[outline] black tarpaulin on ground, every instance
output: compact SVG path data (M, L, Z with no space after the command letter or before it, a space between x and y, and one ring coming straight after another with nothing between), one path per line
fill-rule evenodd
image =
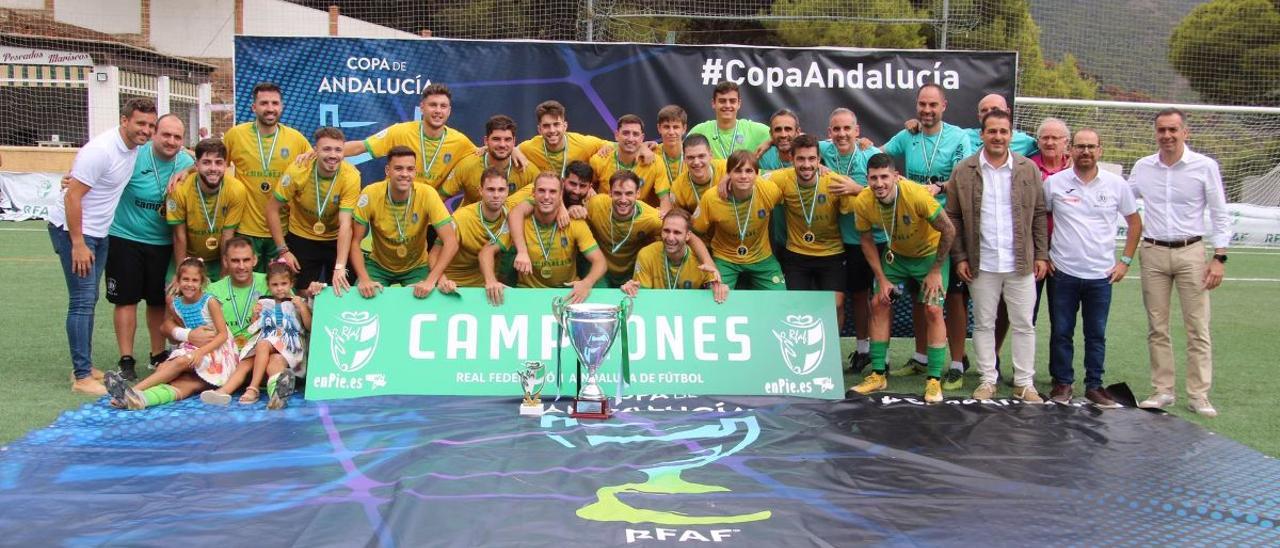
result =
M207 407L193 401L140 412L120 412L95 403L67 414L0 452L0 545L170 545L430 546L640 545L656 543L761 545L940 544L1280 544L1280 462L1172 416L1133 409L1099 411L1090 407L952 401L927 407L911 399L884 397L837 402L787 398L631 398L613 421L578 423L560 414L520 419L515 399L444 397L384 397L319 403L298 401L284 411Z

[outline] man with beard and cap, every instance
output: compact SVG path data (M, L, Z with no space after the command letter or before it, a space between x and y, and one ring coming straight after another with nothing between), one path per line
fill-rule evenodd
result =
M95 396L106 395L106 389L101 380L103 373L92 365L92 339L95 309L101 277L109 256L107 236L115 210L133 172L139 147L149 141L155 129L157 116L154 101L134 98L126 101L121 111L119 126L94 137L77 153L60 207L51 207L48 228L53 249L59 257L68 293L68 305L65 326L73 368L72 391Z
M712 289L714 301L722 304L727 298L729 287L718 280L714 274L698 267L691 252L690 243L698 239L692 235L690 214L682 209L673 209L663 218L661 238L641 249L637 255L633 278L621 286L622 291L633 298L640 288L673 290L678 289L707 288Z
M1143 226L1128 183L1120 176L1098 168L1098 161L1103 155L1098 133L1091 129L1082 129L1076 133L1072 150L1072 169L1062 171L1044 181L1046 209L1055 216L1059 229L1058 236L1050 241L1050 259L1049 298L1055 305L1050 308L1051 328L1049 369L1054 383L1049 397L1057 402L1068 403L1072 398L1074 377L1073 360L1077 310L1082 314L1084 338L1085 397L1100 408L1120 407L1103 385L1106 344L1106 325L1111 302L1112 286L1125 278L1136 250ZM1127 222L1126 242L1119 262L1115 257L1115 243L1120 216Z
M388 285L412 286L415 298L425 298L436 288L458 249L458 238L450 214L435 189L424 183L416 182L415 175L417 160L413 150L403 146L397 146L388 151L385 180L367 186L360 194L353 214L356 224L350 237L349 256L358 284L358 292L365 298L371 298ZM440 241L430 253L437 259L428 265L428 227L434 227ZM366 255L360 248L360 243L367 235L371 236L371 251Z
M869 322L871 372L849 393L867 395L887 388L887 358L894 301L902 296L899 286L912 282L922 286L915 299L924 305L925 330L916 336L926 336L928 341L928 377L925 384L924 398L927 403L939 403L943 398L940 378L946 362L947 337L942 308L949 275L949 252L957 232L938 203L923 186L900 177L894 167L892 157L878 153L867 160L867 192L860 193L853 204L861 239L861 248L875 277ZM879 228L888 235L889 244L877 246L872 229Z
M360 194L360 174L354 166L343 160L344 133L337 128L323 127L314 132L315 156L309 160L289 166L279 181L274 199L268 203L267 220L280 257L297 273L295 288L299 291L309 287L312 281L330 281L337 295L349 288L351 276L346 267L352 235L352 214ZM287 232L278 219L277 213L287 204L289 211Z
M421 119L392 125L361 141L346 141L342 151L346 157L367 153L377 159L386 156L393 147L404 146L412 149L418 161L415 181L439 188L453 168L466 157L473 156L477 147L462 131L446 126L452 111L451 92L444 84L434 83L423 89L420 103Z
M177 185L167 201L167 220L172 229L172 249L176 265L189 257L198 257L204 261L209 280L217 280L221 274L222 244L233 236L251 203L244 184L236 178L226 174L228 150L221 140L212 138L200 141L193 150L196 156L195 171ZM178 279L175 272L174 283Z
M252 104L255 120L238 125L228 130L222 139L227 148L227 159L235 169L235 176L245 183L249 203L237 231L238 235L245 236L254 248L255 255L263 259L257 262L257 271L265 273L267 262L278 255L265 215L274 190L281 176L296 158L311 150L311 146L305 136L295 129L280 123L283 109L282 90L274 83L265 82L255 85L251 93ZM281 209L277 219L281 222L287 221L288 211Z
M464 158L451 171L440 189L441 198L446 200L460 193L464 195L457 208L459 209L481 201L482 174L489 169L495 169L503 173L510 194L531 184L539 172L532 166L516 167L512 157L515 146L516 123L510 117L499 114L490 118L485 124L485 151L481 156L471 155Z
M611 155L603 157L596 155L590 159L599 195L609 195L610 181L614 174L623 171L629 171L634 174L639 185L635 195L637 199L664 212L671 208L669 198L670 184L665 167L661 162L650 162L646 165L640 164L639 153L644 149L644 125L641 118L633 114L627 114L618 118L616 132L617 146Z
M167 184L175 173L193 165L193 158L183 150L185 127L180 118L170 113L158 118L152 140L139 148L131 179L123 191L108 236L109 251L105 271L107 300L114 305L113 320L120 357L118 367L124 380L137 380L134 356L134 338L137 328L137 310L139 301L146 299L146 322L150 338L150 363L152 367L166 360L165 338L160 330L165 314L165 289L169 280L167 272L172 260L172 231L166 221Z
M557 217L563 206L561 195L562 183L554 172L542 172L534 183L533 213L523 223L523 238L525 247L530 249L530 270L518 274L517 287L548 288L572 288L566 300L570 304L583 302L590 294L591 289L607 270L606 262L585 222L574 218L562 229L557 223ZM479 262L490 302L495 305L502 304L505 285L497 278L495 258L501 247L510 247L514 233L498 235L499 243L486 245L479 254ZM577 274L577 258L581 255L590 263L590 269L586 276L579 278Z

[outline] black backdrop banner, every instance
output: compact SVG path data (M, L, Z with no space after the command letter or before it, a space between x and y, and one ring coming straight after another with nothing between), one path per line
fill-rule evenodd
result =
M798 111L802 128L825 139L828 116L833 109L846 106L858 115L863 135L881 144L901 128L904 120L914 117L914 99L919 86L934 82L946 89L949 105L943 119L965 128L976 125L976 103L989 92L1004 95L1011 104L1015 93L1016 52L881 51L828 48L769 48L738 46L691 46L514 41L356 39L238 36L235 43L236 121L252 121L250 89L260 81L276 81L284 90L285 108L283 122L308 134L325 125L341 127L351 139L362 139L389 125L419 118L420 91L430 83L446 83L453 92L453 113L449 125L481 143L485 121L493 114L506 114L518 121L520 141L535 135L534 107L544 100L555 99L566 105L571 130L611 139L617 117L635 113L646 121L646 138L657 140L656 113L664 105L677 104L688 110L690 126L713 117L710 92L724 78L741 84L743 106L739 117L768 123L769 114L783 107ZM352 158L366 174L366 182L381 179L381 164L365 157Z

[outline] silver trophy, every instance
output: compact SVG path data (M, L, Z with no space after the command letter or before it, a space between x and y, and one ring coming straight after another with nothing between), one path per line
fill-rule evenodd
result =
M526 361L521 369L517 370L516 374L521 384L523 392L523 400L520 407L520 416L540 416L545 412L540 399L540 395L550 375L543 373L544 365L538 361Z
M631 309L628 296L621 305L609 305L593 303L565 304L558 298L553 301L552 306L556 319L565 330L582 366L587 369L586 382L582 384L574 404L572 416L576 418L604 419L610 416L607 400L597 381L597 372L627 319L621 312L625 309L628 317Z

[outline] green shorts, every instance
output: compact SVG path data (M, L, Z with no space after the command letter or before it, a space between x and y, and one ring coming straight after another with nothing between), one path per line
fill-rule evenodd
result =
M885 276L893 285L900 285L915 281L922 288L924 279L936 262L936 253L923 257L909 257L896 254L892 263L887 262L882 252L880 263ZM950 260L942 261L940 272L942 290L933 302L928 301L923 290L917 292L917 299L923 304L941 306L944 300L949 281ZM879 292L879 282L877 279L873 284L873 291Z
M265 273L270 262L277 258L277 248L273 238L269 237L258 237L237 233L236 235L244 238L249 241L254 253L257 258L257 263L254 270L260 273Z
M409 286L425 279L429 273L429 267L425 265L400 273L390 271L382 267L371 258L366 255L365 262L365 268L370 278L386 287L394 285Z
M786 290L785 279L780 265L775 257L771 255L763 260L748 264L733 263L717 258L713 259L721 276L723 282L731 288L735 288L740 277L749 280L751 289L764 290Z

